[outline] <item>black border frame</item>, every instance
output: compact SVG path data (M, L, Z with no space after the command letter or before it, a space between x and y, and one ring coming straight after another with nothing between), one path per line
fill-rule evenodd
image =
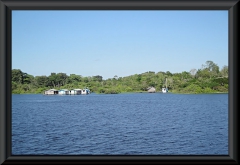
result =
M133 162L139 164L146 163L150 164L151 162L169 164L200 164L204 163L215 164L238 164L238 123L237 119L238 113L238 106L237 102L238 90L238 81L237 76L239 72L237 64L239 51L238 46L239 36L238 38L239 20L239 0L147 0L66 0L0 0L0 164L38 164L42 163L51 164L63 164L90 163L118 163L125 162L129 163ZM12 156L11 152L11 73L12 64L11 63L11 20L12 10L228 10L229 35L228 42L229 49L228 53L229 64L229 119L229 156Z

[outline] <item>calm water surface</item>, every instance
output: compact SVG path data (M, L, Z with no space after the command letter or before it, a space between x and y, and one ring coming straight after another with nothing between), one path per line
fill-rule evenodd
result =
M20 95L12 95L12 155L81 155L85 154L98 155L205 155L228 155L228 94L184 94L140 93L138 94L127 94L105 95L97 94L70 96L49 96L32 94Z

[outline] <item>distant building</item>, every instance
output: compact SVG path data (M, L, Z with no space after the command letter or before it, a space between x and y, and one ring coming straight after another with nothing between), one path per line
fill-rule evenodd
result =
M73 89L69 91L69 94L72 95L80 95L82 90L80 89Z
M153 87L148 87L150 88L147 88L149 93L155 93L156 91L157 90Z
M59 90L53 89L47 90L43 92L43 94L48 95L58 95L56 94L61 95L81 95L81 94L85 95L90 94L90 90L87 88L83 89L70 89L72 90L64 89Z
M48 95L53 95L58 94L58 90L54 89L51 89L43 92L45 93L43 94Z
M81 92L81 94L90 94L90 90L88 89L83 89Z
M61 89L60 91L59 89L59 95L69 95L70 91L69 93L69 90L65 89Z

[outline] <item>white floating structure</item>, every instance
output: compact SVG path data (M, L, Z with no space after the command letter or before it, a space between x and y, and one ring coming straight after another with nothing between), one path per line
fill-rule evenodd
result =
M87 88L83 89L70 89L72 90L64 89L59 90L53 89L47 90L42 93L45 95L81 95L81 94L85 95L90 94L90 90Z
M69 94L72 95L80 95L82 91L82 89L73 89L69 91Z
M86 94L90 94L90 91L87 87L86 89L82 89L81 94L88 95Z
M58 90L54 89L51 89L43 92L45 93L43 94L48 95L54 95L58 94Z
M69 93L69 90L65 89L61 89L60 91L59 89L59 95L69 95L70 91Z

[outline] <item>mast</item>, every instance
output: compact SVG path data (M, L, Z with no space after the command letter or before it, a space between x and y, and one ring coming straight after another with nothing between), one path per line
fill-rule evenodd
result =
M166 79L166 89L167 87L167 77Z

